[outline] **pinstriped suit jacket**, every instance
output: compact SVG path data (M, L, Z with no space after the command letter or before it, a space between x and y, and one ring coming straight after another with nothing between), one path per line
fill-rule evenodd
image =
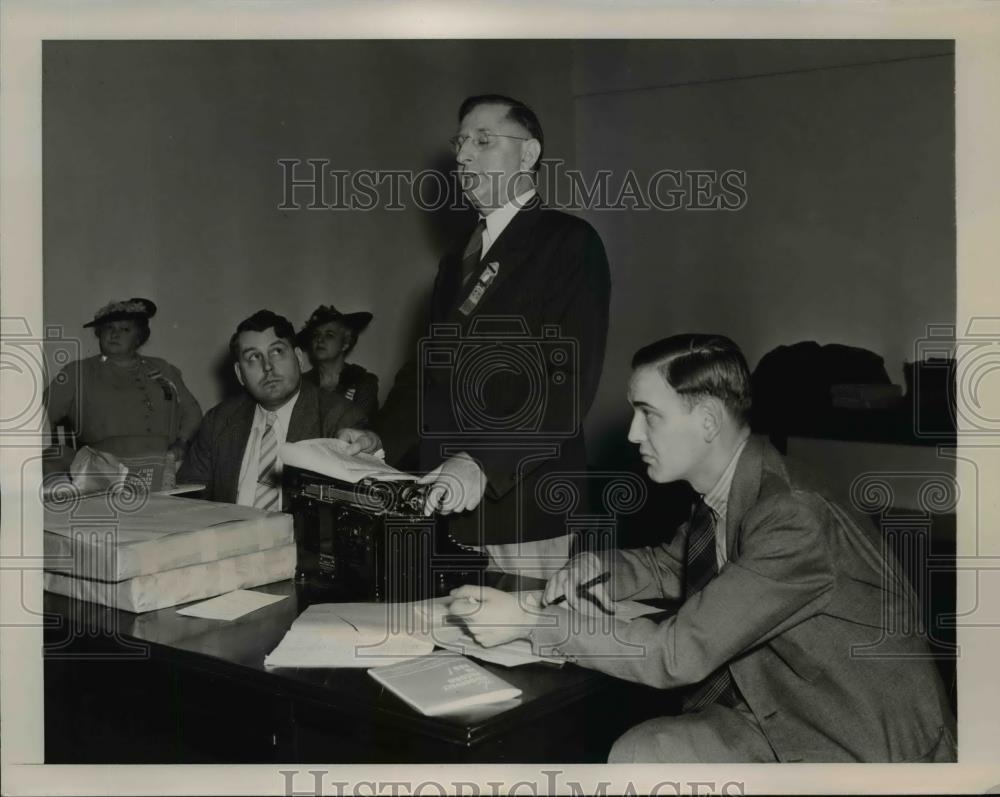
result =
M209 500L234 503L237 499L239 472L250 433L256 404L253 398L245 394L225 400L206 414L178 473L178 483L206 484L206 490L201 496ZM333 437L342 428L363 426L365 422L362 411L353 403L338 395L324 397L325 413L321 413L319 388L304 379L300 384L300 394L291 415L287 437L288 442L323 437Z

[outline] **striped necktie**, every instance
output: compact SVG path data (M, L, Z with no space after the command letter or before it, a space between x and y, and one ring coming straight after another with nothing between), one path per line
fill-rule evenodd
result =
M703 500L699 500L693 512L688 535L685 571L685 600L702 590L718 574L715 539L717 522L717 514ZM684 712L695 711L715 702L732 707L738 700L738 693L728 665L724 664L702 682L693 687L683 700Z
M484 218L480 218L463 253L462 266L462 282L463 286L469 281L481 259L483 242L483 236L486 230L486 223Z
M275 470L277 462L277 439L274 429L274 424L277 418L276 413L267 412L264 431L261 438L259 452L257 485L254 501L254 507L267 511L280 511L280 489L276 476Z

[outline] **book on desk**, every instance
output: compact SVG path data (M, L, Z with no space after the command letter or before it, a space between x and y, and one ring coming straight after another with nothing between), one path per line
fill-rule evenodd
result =
M429 717L458 712L479 706L515 699L521 695L522 691L462 655L449 651L439 651L427 655L368 671L369 675L416 710Z

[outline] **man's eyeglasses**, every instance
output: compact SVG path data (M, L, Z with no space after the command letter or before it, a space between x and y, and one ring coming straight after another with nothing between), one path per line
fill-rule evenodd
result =
M486 149L494 145L497 138L505 138L524 141L531 139L528 137L499 134L486 130L481 130L469 135L457 135L448 140L455 154L459 153L462 147L467 141L471 141L476 150L481 150Z

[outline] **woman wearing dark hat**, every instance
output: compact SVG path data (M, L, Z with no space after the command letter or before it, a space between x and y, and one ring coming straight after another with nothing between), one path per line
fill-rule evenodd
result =
M378 409L378 377L359 365L346 363L346 358L356 343L359 335L368 325L373 317L370 312L341 313L332 306L321 305L312 314L299 335L299 346L308 353L313 369L303 376L325 391L335 392L352 401L365 413L366 418L373 419Z
M99 341L101 354L68 364L50 384L46 398L47 411L53 427L66 422L76 434L78 443L121 457L130 457L170 453L179 461L201 420L201 409L183 382L180 371L163 359L138 355L138 350L150 337L148 320L156 313L156 305L147 299L135 298L112 302L100 309L85 327L94 329Z

